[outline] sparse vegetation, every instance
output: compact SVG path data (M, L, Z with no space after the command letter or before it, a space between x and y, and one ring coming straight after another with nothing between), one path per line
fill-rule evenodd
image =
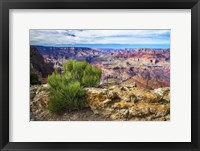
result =
M39 78L37 74L31 73L30 74L30 84L32 85L41 84L41 81L39 81Z
M63 70L62 74L59 74L56 69L52 75L48 76L48 83L50 87L49 90L50 100L48 103L48 107L50 111L55 112L59 112L66 109L72 110L75 109L80 109L84 107L85 105L85 94L84 87L94 87L98 85L100 81L101 73L101 69L94 67L86 62L87 61L75 61L71 59L64 63L63 64Z

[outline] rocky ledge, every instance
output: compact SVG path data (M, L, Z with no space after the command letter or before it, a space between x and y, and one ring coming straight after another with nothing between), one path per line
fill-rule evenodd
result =
M162 121L166 121L170 120L170 88L168 87L151 90L147 90L142 88L136 87L133 83L128 85L114 85L108 86L101 88L85 88L86 92L86 96L89 107L82 110L72 111L67 111L61 115L58 115L50 112L47 108L48 99L48 95L47 88L48 90L48 85L35 86L31 86L30 93L30 104L31 120L96 120L101 121L105 120L126 121L130 120L137 121L156 121L154 120Z
M133 85L128 85L124 86L118 85L114 85L101 89L103 88L86 88L87 100L89 105L95 114L99 114L112 119L113 120L163 120L161 121L169 120L170 116L169 117L170 111L170 90L168 87L164 88L160 88L152 90L148 90L136 87Z

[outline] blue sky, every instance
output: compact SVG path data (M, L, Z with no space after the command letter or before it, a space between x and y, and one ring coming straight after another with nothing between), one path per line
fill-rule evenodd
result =
M125 46L126 45L130 47L134 46L147 47L156 47L156 48L160 47L169 48L170 46L170 30L43 30L31 29L30 32L30 44L33 45L39 45L58 46L71 45L75 46L82 45L87 46L104 45L114 46L115 45Z

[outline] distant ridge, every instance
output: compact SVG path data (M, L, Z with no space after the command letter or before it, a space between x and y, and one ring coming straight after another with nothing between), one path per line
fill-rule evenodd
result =
M54 44L56 45L50 44L45 44L41 45L33 45L36 46L53 47L78 47L95 48L104 48L117 49L134 48L140 48L157 49L169 49L170 47L170 45L166 44Z

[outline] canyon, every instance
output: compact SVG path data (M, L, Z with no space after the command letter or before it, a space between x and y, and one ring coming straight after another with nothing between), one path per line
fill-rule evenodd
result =
M94 66L101 68L102 72L101 79L101 84L114 83L135 83L139 87L149 89L153 89L161 87L170 87L170 49L161 49L139 48L112 49L110 48L97 48L75 47L65 47L35 46L30 49L37 49L39 53L43 56L45 64L48 64L54 68L58 68L61 73L62 69L62 63L66 61L71 58L78 61L85 60Z
M30 85L30 120L33 121L169 121L170 119L170 49L133 48L116 49L106 48L69 47L36 46L30 46L30 72L38 75L41 82L41 85ZM62 75L62 64L70 59L80 61L85 60L92 65L102 69L100 84L96 87L85 87L86 106L80 110L67 110L59 115L48 110L49 92L48 90L49 86L47 82L47 77L52 74L56 67Z

